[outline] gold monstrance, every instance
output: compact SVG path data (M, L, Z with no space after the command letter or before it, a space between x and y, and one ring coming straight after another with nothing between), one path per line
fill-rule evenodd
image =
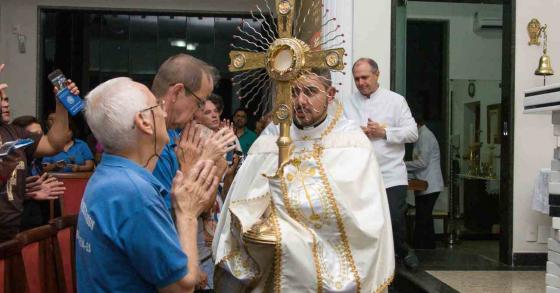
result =
M291 90L294 81L309 69L316 68L335 70L342 70L344 66L343 60L344 52L342 48L312 51L309 45L294 36L293 25L296 0L275 0L275 7L277 14L277 28L279 37L273 40L265 52L243 51L231 51L229 55L231 60L228 70L235 72L259 69L265 69L268 76L274 80L276 92L272 114L273 122L280 125L280 133L277 143L279 149L278 172L281 172L281 166L289 161L292 142L290 135L290 128L292 121L292 113ZM270 220L267 214L262 222L249 230L244 237L250 241L263 244L271 244L276 243L276 239L270 228Z
M303 71L313 68L326 68L334 70L342 70L344 66L343 60L344 52L343 48L311 52L309 46L303 41L293 37L292 29L294 14L295 0L276 0L276 9L278 17L277 24L279 38L271 44L266 52L230 51L231 64L229 66L230 71L235 72L265 68L268 74L276 83L276 95L272 118L275 124L280 124L280 135L277 142L279 149L279 167L289 159L291 140L289 131L292 120L291 83L302 75Z

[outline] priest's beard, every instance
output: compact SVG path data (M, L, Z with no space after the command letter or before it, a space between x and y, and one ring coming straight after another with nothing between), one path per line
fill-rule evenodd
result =
M326 118L328 113L328 100L325 100L325 102L321 110L318 110L313 107L312 106L311 111L319 113L320 111L321 115L314 119L307 121L304 120L306 119L299 119L294 113L293 116L293 121L297 128L302 129L308 128L312 128L316 127L322 123ZM304 112L303 107L299 106ZM304 116L307 118L308 113ZM297 104L296 107L298 107Z

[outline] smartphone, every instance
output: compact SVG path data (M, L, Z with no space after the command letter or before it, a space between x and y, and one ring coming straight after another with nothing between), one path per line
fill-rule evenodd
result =
M60 69L56 69L48 75L48 77L52 84L58 89L57 96L59 100L64 106L73 117L84 109L84 104L82 100L78 95L74 95L70 92L67 87L67 80L66 78Z

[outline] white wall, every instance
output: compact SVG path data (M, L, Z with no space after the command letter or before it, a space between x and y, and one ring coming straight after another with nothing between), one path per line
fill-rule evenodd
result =
M255 5L265 3L257 0L230 0L226 1L214 0L160 0L156 1L126 0L113 1L103 0L80 1L64 0L0 0L0 62L5 63L6 67L0 78L9 84L8 93L10 97L12 117L28 114L36 114L36 90L37 54L38 26L37 22L38 6L63 7L73 7L118 8L133 8L145 10L196 11L225 12L244 12L255 8ZM27 37L26 53L22 54L18 53L17 38L12 32L13 26L19 26L19 31Z
M547 83L560 83L560 77L560 19L557 14L560 10L560 1L538 0L517 0L516 7L515 70L515 125L514 148L514 208L513 219L514 223L513 252L546 252L546 245L526 241L526 233L540 224L550 225L550 218L539 213L531 210L531 203L534 179L540 168L549 167L556 141L553 135L550 114L522 114L524 90L542 85L542 77L533 75L542 52L542 47L528 46L527 24L533 18L537 17L542 24L548 24L548 51L552 61L552 66L557 75L547 78Z
M381 73L379 81L382 87L390 88L390 74L391 70L390 66L391 30L391 1L387 0L354 0L354 17L353 52L354 60L364 57L368 57L373 59L378 63ZM348 62L349 67L354 63ZM349 1L347 0L336 0L339 1Z
M483 11L489 15L502 16L502 5L443 3L423 2L409 1L407 5L407 19L420 19L445 20L449 21L449 79L501 80L501 52L502 44L501 31L486 31L474 33L473 28L473 21L475 12Z

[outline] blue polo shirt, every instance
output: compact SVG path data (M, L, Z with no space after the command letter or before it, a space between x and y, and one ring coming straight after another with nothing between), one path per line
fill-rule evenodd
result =
M187 274L187 257L181 248L177 233L170 215L166 208L163 197L167 192L157 179L149 172L134 162L122 157L105 153L101 162L89 181L81 204L77 227L76 242L76 262L78 292L154 292L179 280Z
M87 144L83 141L79 139L75 139L73 144L67 151L63 151L53 156L43 158L42 162L52 164L57 162L61 160L64 160L66 164L84 165L86 160L94 160L93 155ZM72 172L71 167L65 167L59 171L62 172Z
M175 153L175 149L176 145L175 140L180 137L180 130L168 130L168 134L170 141L163 149L159 159L153 171L153 175L158 179L163 187L170 193L173 179L179 169L179 165L178 160ZM171 209L171 200L170 196L164 196L165 202L168 209Z

